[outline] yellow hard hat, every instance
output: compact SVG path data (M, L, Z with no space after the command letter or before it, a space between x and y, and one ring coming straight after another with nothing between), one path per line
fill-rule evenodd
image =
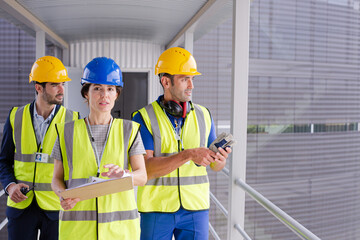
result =
M191 53L184 49L179 47L174 47L166 50L161 54L159 58L155 67L155 74L157 75L161 73L167 73L173 75L177 74L186 75L201 75L201 73L197 72L197 67L196 62L194 58Z
M36 60L32 67L31 72L29 76L29 82L35 81L40 83L45 82L50 82L59 83L68 81L72 81L71 80L68 76L67 70L66 69L63 64L58 58L51 56L45 56Z

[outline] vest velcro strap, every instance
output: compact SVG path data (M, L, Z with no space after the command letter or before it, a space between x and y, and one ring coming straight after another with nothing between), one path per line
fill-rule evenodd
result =
M98 223L106 223L116 221L130 220L138 218L138 214L137 209L133 209L135 210L123 211L119 211L104 213L98 213ZM97 213L96 211L60 211L60 217L61 221L96 221L96 217Z
M52 191L51 184L52 183L35 183L35 185L34 190L37 191ZM23 183L27 185L31 188L33 187L33 183L31 182L24 181L18 180L18 183Z
M181 178L175 177L163 177L149 180L146 184L147 186L151 185L156 186L177 186L179 181L180 181L180 185L188 185L199 184L208 183L209 181L207 174L202 176L198 176L180 177Z
M15 153L14 159L18 161L25 162L35 162L35 160L36 154L25 154ZM48 163L54 163L54 158L49 156L48 159Z

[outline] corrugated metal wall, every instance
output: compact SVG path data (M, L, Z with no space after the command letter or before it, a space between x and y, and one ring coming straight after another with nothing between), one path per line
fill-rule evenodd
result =
M35 91L33 85L28 83L28 76L35 58L35 39L6 20L0 18L0 80L1 84L0 93L0 140L2 140L3 127L10 110L13 106L21 106L33 100L35 95ZM7 196L3 194L0 198L0 224L6 217L5 213ZM7 225L0 232L0 240L3 240L7 239Z
M355 1L304 0L298 1L278 0L274 1L251 1L248 112L246 180L249 184L322 239L347 240L359 239L360 194L359 190L360 178L360 133L359 129L360 115L360 86L359 82L360 56L359 52L360 32L359 2ZM194 101L210 108L216 124L226 126L230 120L229 104L231 106L231 61L232 25L231 20L199 39L194 45L194 52L200 71L203 75L195 78ZM299 238L253 200L247 196L245 207L245 229L252 239L263 240L294 240ZM210 170L211 191L227 208L228 188L227 181L222 174L212 174ZM227 236L227 221L221 212L213 207L210 210L210 221L222 240Z
M339 239L346 240L360 239L359 228L360 201L359 186L360 156L358 152L360 147L360 133L357 126L360 121L359 74L360 57L359 52L360 28L359 5L354 1L326 1L310 0L296 1L278 0L276 1L253 1L251 7L250 38L250 57L248 123L247 167L246 178L247 182L322 239ZM254 239L299 239L267 213L252 200L246 200L246 229Z
M135 40L113 39L108 40L93 40L77 42L70 42L70 66L83 69L90 60L96 57L101 57L103 56L113 58L118 64L123 72L149 72L149 78L148 101L150 102L156 99L162 92L157 76L154 75L154 68L158 58L164 49L163 47L157 44Z
M232 24L231 19L194 42L194 56L197 62L198 67L198 71L203 74L200 76L196 76L194 83L194 88L193 101L206 107L210 110L216 127L217 134L224 132L230 132L231 100L231 93L232 41ZM228 177L220 172L215 172L208 168L210 184L210 190L226 209L228 209L229 183ZM209 216L210 222L221 239L227 239L227 219L211 200ZM215 239L210 235L209 240ZM228 167L229 159L227 165Z
M0 43L0 79L1 83L0 106L0 122L4 123L11 107L16 106L20 106L34 99L35 91L32 85L28 82L29 80L28 76L35 58L35 39L23 31L17 28L6 20L0 19Z

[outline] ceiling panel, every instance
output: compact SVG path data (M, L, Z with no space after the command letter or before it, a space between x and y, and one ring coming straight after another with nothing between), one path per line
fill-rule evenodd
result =
M186 24L207 1L203 0L133 0L129 1L123 0L110 0L104 1L86 0L63 0L59 1L39 0L18 0L18 2L65 40L69 42L74 41L104 38L122 38L146 40L163 45L167 44Z

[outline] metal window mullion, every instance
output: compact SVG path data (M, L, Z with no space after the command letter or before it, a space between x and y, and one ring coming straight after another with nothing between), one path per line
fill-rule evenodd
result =
M45 55L46 45L46 40L45 31L41 30L37 30L39 31L36 31L36 59L37 59L44 56Z
M230 174L229 177L229 205L228 230L228 239L243 239L239 233L235 228L235 224L237 224L243 228L245 219L245 193L235 185L235 179L240 178L245 180L246 170L247 130L248 89L249 69L249 38L250 10L250 1L238 1L234 0L233 4L232 53L233 51L232 62L232 82L231 131L238 142L237 146L233 148L232 159L229 163Z
M184 33L185 45L185 49L187 50L191 53L193 53L194 37L194 32L189 30L188 30Z

